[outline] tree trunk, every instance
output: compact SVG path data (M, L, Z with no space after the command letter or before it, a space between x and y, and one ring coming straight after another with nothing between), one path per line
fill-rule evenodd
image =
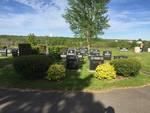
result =
M86 37L87 41L87 46L89 52L90 50L90 33L87 31Z

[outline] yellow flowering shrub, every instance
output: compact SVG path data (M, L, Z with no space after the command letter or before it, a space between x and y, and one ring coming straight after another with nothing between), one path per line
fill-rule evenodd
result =
M116 72L113 66L107 63L106 64L102 64L98 66L97 66L96 70L95 77L99 79L106 79L111 80L116 78Z

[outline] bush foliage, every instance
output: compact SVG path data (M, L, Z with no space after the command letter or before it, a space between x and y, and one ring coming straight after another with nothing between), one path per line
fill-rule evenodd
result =
M51 46L53 47L49 47L49 54L52 58L56 60L60 60L61 59L60 56L61 52L65 50L67 47L65 46Z
M26 78L32 79L41 78L46 76L46 72L51 64L51 59L49 57L40 55L30 55L28 56L24 56L15 58L13 64L16 71L18 73L22 75Z
M102 64L98 66L97 66L96 70L95 77L99 79L108 79L109 80L117 78L116 77L116 73L114 67L109 64Z
M52 65L51 65L48 70L47 73L47 78L48 80L52 80L57 81L65 77L65 69L64 65L56 64Z
M138 60L132 59L121 59L112 61L111 62L110 64L113 65L117 73L118 74L124 76L136 76L139 72L141 68L141 64Z

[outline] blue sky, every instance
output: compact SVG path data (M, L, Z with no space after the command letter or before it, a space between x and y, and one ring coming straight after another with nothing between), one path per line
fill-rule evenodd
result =
M21 35L27 35L30 33L34 33L37 35L58 36L73 36L73 33L70 31L69 26L62 17L62 13L63 15L66 8L67 6L68 8L67 1L68 0L0 0L0 34ZM150 0L111 0L111 1L108 5L109 9L108 14L110 19L109 23L111 27L109 29L105 30L105 34L100 37L105 38L110 38L131 39L136 39L140 38L150 40Z

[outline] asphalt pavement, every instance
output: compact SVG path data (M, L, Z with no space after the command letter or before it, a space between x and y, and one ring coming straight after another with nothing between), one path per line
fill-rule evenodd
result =
M2 89L0 89L0 113L150 113L150 86L145 86L147 87L138 88L122 89L118 89L110 91L102 92L97 91L95 92L79 92L73 91L75 92L51 91L30 91Z

